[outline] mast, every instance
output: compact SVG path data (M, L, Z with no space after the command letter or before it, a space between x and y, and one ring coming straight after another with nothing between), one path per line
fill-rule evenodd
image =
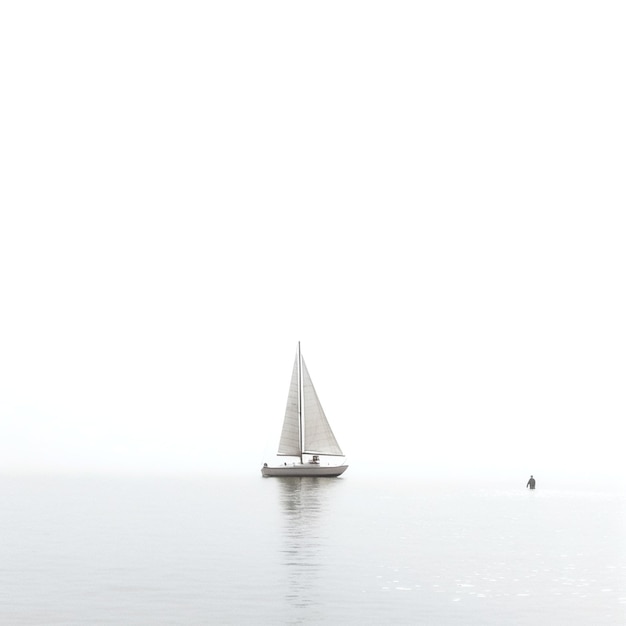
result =
M298 342L298 356L297 360L298 366L298 410L299 420L300 452L300 462L303 463L304 438L303 407L303 401L302 368L301 366L302 360L300 348L300 342Z

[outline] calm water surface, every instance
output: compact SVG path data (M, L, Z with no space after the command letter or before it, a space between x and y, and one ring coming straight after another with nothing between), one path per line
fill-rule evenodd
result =
M477 486L372 480L354 475L336 479L264 479L257 475L243 478L0 477L0 624L29 624L404 624L485 626L566 624L576 626L626 624L626 591L625 498L618 490L525 489L519 485Z

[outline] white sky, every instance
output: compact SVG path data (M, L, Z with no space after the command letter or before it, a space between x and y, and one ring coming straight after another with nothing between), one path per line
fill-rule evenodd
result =
M625 188L626 155L626 9L622 2L134 2L3 2L0 9L0 471L53 470L256 472L276 449L298 339L327 415L354 471L509 472L518 476L619 471L626 403Z

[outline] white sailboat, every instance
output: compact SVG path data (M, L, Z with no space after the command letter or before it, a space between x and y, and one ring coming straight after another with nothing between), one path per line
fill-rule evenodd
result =
M263 476L319 476L336 477L343 473L349 466L344 464L332 464L320 457L344 457L325 415L300 351L299 343L294 365L278 452L278 456L297 458L297 461L285 462L281 465L269 466L266 462L261 470Z

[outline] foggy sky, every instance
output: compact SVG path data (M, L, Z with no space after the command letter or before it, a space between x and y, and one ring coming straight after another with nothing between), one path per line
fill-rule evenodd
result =
M509 472L513 475L620 471L619 428L625 413L624 176L625 166L624 8L618 3L386 3L380 2L156 3L130 2L97 5L69 2L2 5L0 19L2 83L0 229L0 472L60 470L254 472L276 451L297 341L352 472Z

